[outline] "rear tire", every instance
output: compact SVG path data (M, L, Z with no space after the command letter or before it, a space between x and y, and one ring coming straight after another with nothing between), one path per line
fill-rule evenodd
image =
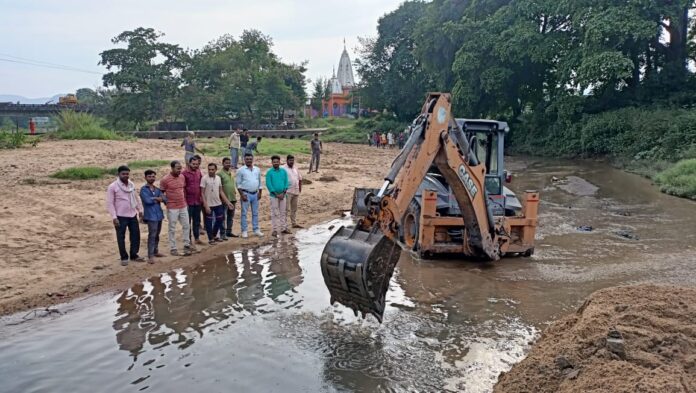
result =
M412 201L409 206L405 215L402 221L401 230L401 237L402 241L406 246L409 249L413 251L418 251L419 247L418 241L420 229L420 207L418 203L414 201Z
M531 257L534 253L534 248L531 248L529 249L523 253L522 254L523 257Z

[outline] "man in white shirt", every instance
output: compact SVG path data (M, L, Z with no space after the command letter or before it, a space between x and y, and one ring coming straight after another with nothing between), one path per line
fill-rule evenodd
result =
M241 199L241 222L242 238L248 238L248 233L247 212L251 208L252 216L252 228L256 236L263 237L263 233L260 231L258 218L259 202L262 193L261 182L261 173L259 168L253 165L254 156L250 153L246 153L244 157L245 166L239 168L236 174L236 181L237 189Z
M291 222L293 228L303 228L297 223L296 216L298 205L298 200L302 187L302 177L296 166L294 164L294 156L289 154L286 158L286 164L282 167L288 172L289 188L286 193L288 208L287 210L290 216Z
M230 208L233 206L225 195L220 178L217 174L217 165L211 162L208 166L208 175L201 178L201 198L205 216L205 225L208 238L210 244L222 241L223 235L221 231L223 227L223 223L225 212L225 207Z
M231 167L236 170L238 169L239 154L241 147L240 135L237 128L230 136L228 143L228 147L230 150L231 163Z

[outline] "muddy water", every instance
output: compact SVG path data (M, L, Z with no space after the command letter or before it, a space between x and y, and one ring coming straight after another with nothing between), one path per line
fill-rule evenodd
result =
M317 258L338 220L299 232L295 237L261 248L236 252L195 268L164 272L114 296L93 297L61 306L62 315L22 314L0 320L0 392L96 391L237 391L241 392L390 391L490 391L499 373L519 361L545 323L575 308L588 293L606 286L649 281L693 286L696 280L696 204L660 194L643 179L600 165L516 159L510 165L519 176L511 186L516 190L535 188L542 191L541 219L535 255L530 259L514 258L491 264L439 260L422 262L403 254L391 286L384 325L358 319L341 306L329 307ZM592 226L592 232L578 231L581 226Z

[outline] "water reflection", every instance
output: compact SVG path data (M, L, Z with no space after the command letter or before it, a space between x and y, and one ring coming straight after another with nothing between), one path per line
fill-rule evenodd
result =
M117 299L118 308L113 324L119 349L130 352L135 363L147 344L156 349L175 344L181 350L192 345L212 328L225 328L247 316L271 312L278 307L287 308L299 307L302 298L296 296L296 289L303 281L302 269L299 264L297 247L293 241L280 241L277 245L251 250L242 250L193 268L176 270L153 277L121 293Z

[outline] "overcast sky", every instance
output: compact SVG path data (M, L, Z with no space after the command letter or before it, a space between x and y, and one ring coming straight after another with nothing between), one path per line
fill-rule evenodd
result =
M100 52L111 47L110 39L123 31L140 27L151 27L165 33L164 41L178 44L185 48L199 48L223 34L231 34L238 37L244 29L257 29L274 38L274 52L285 61L297 63L309 60L307 76L311 79L330 76L333 66L338 66L344 37L352 60L355 56L358 36L375 36L378 18L397 7L402 0L255 0L250 1L234 0L117 0L0 0L0 59L23 61L20 58L59 64L94 72L101 73L105 70L97 65ZM101 85L101 76L97 74L50 69L0 60L0 94L16 94L31 98L51 96L55 94L71 92L81 87L95 87Z

